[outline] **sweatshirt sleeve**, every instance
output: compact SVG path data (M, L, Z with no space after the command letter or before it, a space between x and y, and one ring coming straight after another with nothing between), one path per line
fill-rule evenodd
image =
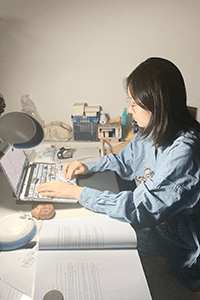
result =
M200 197L200 166L199 153L195 152L188 145L178 145L168 151L158 154L158 158L154 176L141 183L133 192L129 191L123 191L118 194L114 194L108 191L100 191L84 187L80 195L80 204L94 211L103 213L116 218L123 218L132 224L135 229L138 229L146 227L153 227L159 224L163 221L169 219L178 213L185 214L189 213ZM119 170L121 171L126 169L123 168Z
M102 157L98 160L94 162L84 163L88 166L90 174L91 173L96 172L102 172L106 170L111 170L116 172L121 178L126 180L130 180L130 181L134 179L136 165L138 160L137 155L142 156L143 150L141 146L142 145L141 143L137 143L137 139L136 136L135 136L130 143L119 152L119 154L115 154L111 153Z

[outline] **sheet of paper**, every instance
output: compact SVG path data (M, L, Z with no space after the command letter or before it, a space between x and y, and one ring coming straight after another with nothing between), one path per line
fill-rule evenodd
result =
M92 249L119 248L136 248L137 243L136 236L134 229L126 222L110 218L106 215L97 215L93 216L87 216L79 217L63 218L48 220L44 221L40 234L39 243L39 249Z
M35 294L34 297L35 300L42 299L47 292L53 289L61 291L65 299L71 299L76 300L80 299L101 300L117 300L115 299L131 300L135 299L146 300L151 299L149 291L137 251L135 250L94 250L72 251L64 251L39 251L38 256L38 264L36 276Z
M6 251L0 253L0 277L3 281L24 294L29 295L27 296L32 297L34 292L34 286L36 269L36 265L37 245L32 249L21 249L13 251Z
M17 290L11 286L7 284L0 279L0 299L5 300L30 300L33 298L31 298Z

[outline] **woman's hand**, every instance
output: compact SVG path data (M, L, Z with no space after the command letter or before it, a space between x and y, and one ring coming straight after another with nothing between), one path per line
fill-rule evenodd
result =
M71 198L79 200L80 195L82 188L83 187L75 186L73 185L63 181L50 181L42 184L37 187L37 192L42 196L56 198Z
M65 176L65 179L74 179L77 175L81 174L85 174L89 172L88 168L84 163L83 165L80 161L76 160L77 161L70 162L65 164L62 169Z

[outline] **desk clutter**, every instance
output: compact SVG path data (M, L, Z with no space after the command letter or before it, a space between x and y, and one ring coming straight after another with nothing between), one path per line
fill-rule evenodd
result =
M73 112L71 116L73 127L73 133L75 141L92 141L103 140L112 143L116 143L120 141L125 139L126 135L127 116L128 116L127 110L125 107L122 116L113 119L107 114L103 112L101 106L90 106L86 103L74 103L73 108Z
M74 103L72 107L71 122L72 122L71 126L67 124L62 121L52 121L47 124L45 122L41 117L34 102L32 100L30 95L24 94L20 99L22 108L21 112L25 113L36 119L40 123L43 128L45 141L61 141L65 142L73 139L75 141L86 141L90 142L97 141L105 141L109 143L117 143L126 139L127 135L127 125L129 121L128 116L127 108L124 108L122 115L114 119L110 117L108 113L103 112L101 105L89 105L85 102L80 102ZM63 159L63 155L61 154L61 155Z
M120 141L124 141L127 135L128 113L126 107L120 116L114 119L110 117L108 113L104 113L100 105L89 105L85 102L78 102L73 104L72 109L71 120L71 124L69 125L62 121L54 120L45 125L45 122L40 115L35 104L31 98L31 95L25 94L21 96L20 100L22 108L21 112L26 114L36 119L43 128L44 136L44 141L61 141L65 142L70 140L81 141L86 141L90 142L97 141L106 141L110 143L117 143ZM5 102L1 94L0 99L2 106L2 112L5 107Z
M109 142L113 143L117 142L116 143L121 139L122 135L122 128L121 124L107 124L103 125L99 125L98 128L98 138L103 140L107 140Z

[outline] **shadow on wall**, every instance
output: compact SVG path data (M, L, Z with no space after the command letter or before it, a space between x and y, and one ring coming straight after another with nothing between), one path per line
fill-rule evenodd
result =
M31 24L29 24L25 21L21 19L17 18L11 18L7 16L0 16L0 49L1 56L0 65L1 83L11 81L11 77L14 72L16 77L16 69L19 73L19 66L24 64L23 63L24 56L28 55L28 49L32 50L32 45L38 42L36 38L32 34L28 33Z

